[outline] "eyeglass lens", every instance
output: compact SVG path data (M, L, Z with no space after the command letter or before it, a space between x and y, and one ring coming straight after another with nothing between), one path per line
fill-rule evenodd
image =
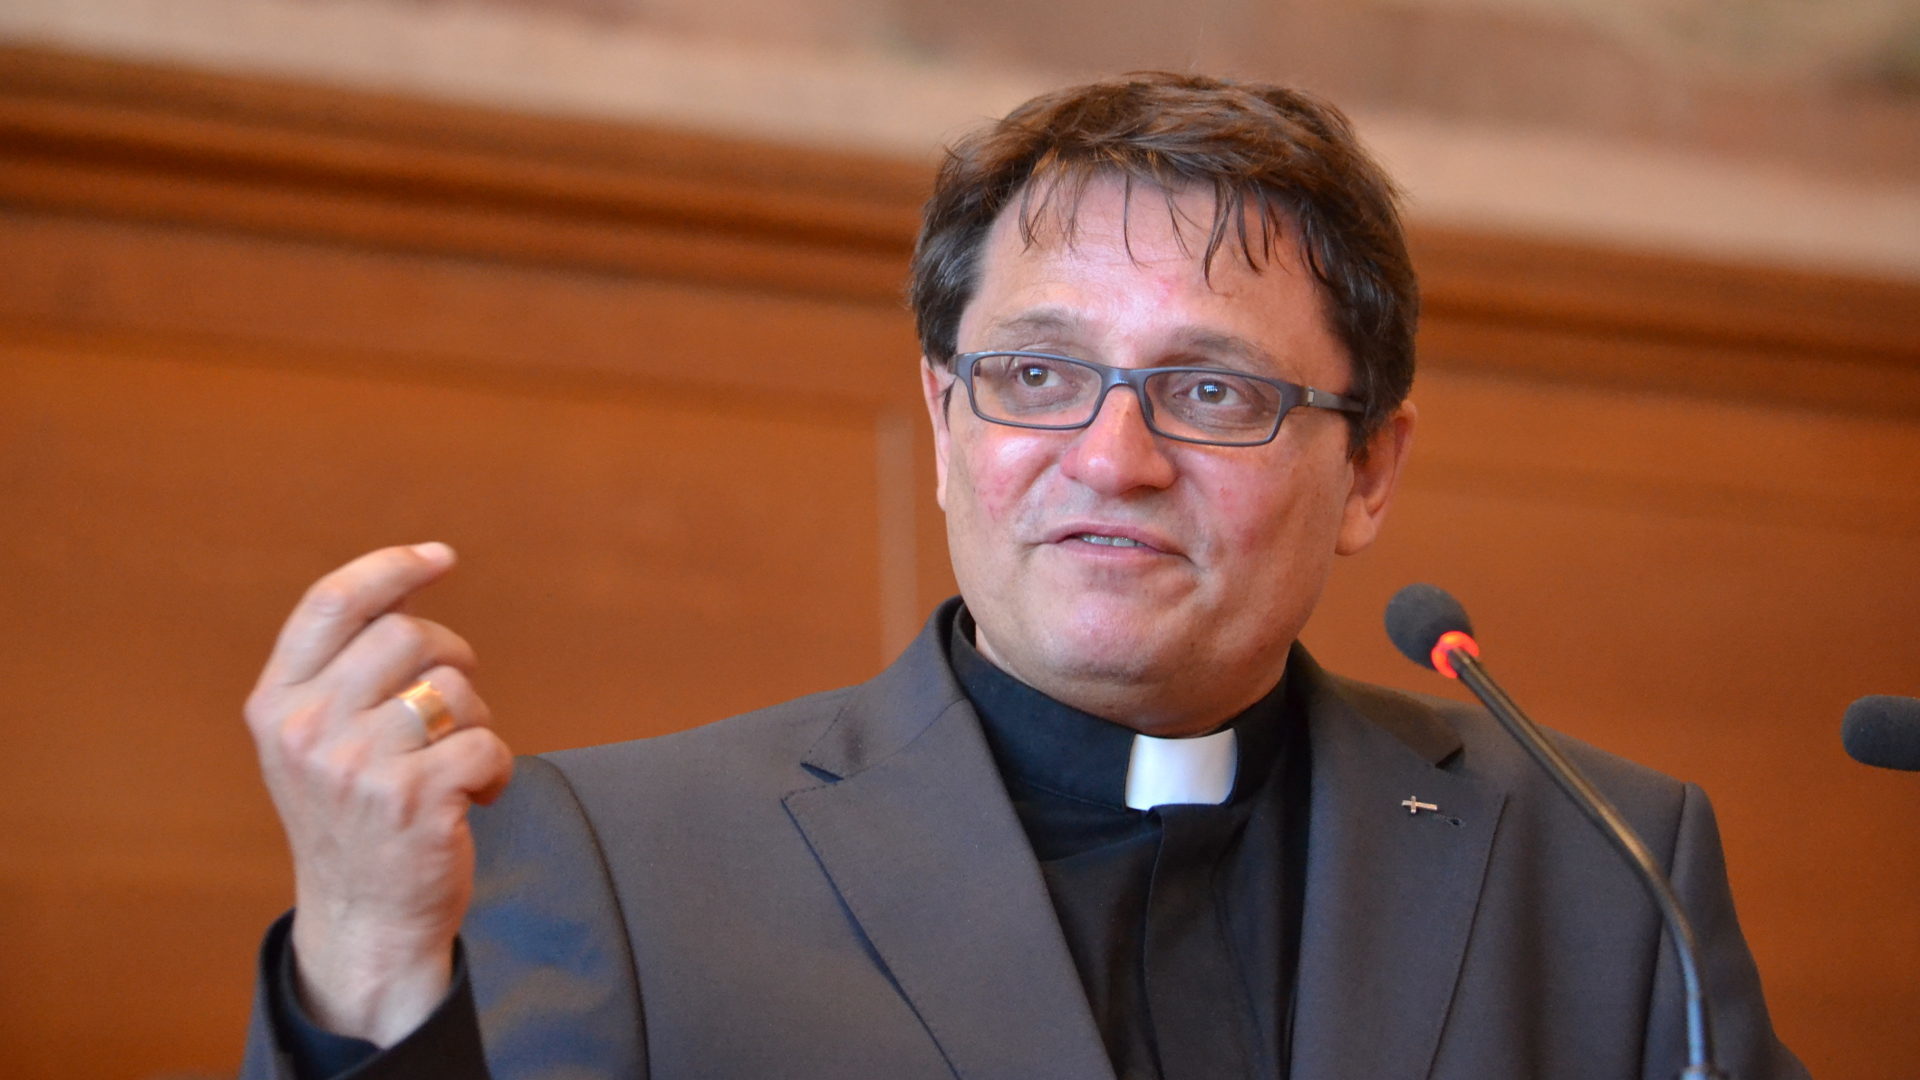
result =
M1288 404L1277 387L1263 381L1215 370L1173 370L1146 376L1144 386L1151 427L1171 437L1224 442L1261 442L1270 437ZM1086 363L1060 358L994 354L977 357L973 369L974 405L989 418L1016 424L1051 427L1079 427L1091 421L1100 404L1102 371Z

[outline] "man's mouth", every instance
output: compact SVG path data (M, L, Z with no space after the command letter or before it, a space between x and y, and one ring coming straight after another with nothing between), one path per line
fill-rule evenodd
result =
M1144 547L1148 546L1130 538L1092 533L1074 534L1074 539L1098 545L1118 547Z
M1150 528L1122 523L1084 520L1065 522L1044 536L1044 542L1056 544L1076 542L1113 550L1130 550L1159 555L1179 555L1182 551L1172 538Z

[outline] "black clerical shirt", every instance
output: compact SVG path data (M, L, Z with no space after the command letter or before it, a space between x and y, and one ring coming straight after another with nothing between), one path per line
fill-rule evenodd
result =
M1124 798L1134 732L1055 701L996 668L975 650L970 616L961 608L949 638L949 658L955 675L978 713L998 767L1040 866L1069 948L1119 1080L1228 1080L1285 1077L1305 859L1308 753L1285 683L1229 722L1235 733L1239 761L1230 794L1222 805L1163 805L1150 810L1129 809Z

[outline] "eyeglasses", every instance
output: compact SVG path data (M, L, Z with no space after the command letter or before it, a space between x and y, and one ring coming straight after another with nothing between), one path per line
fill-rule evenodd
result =
M1301 406L1358 415L1364 412L1364 404L1351 398L1283 381L1226 370L1198 367L1121 368L1049 353L1022 351L960 353L954 360L955 378L966 386L973 413L987 421L1010 426L1047 430L1073 430L1091 425L1110 389L1124 385L1136 392L1147 428L1156 434L1176 441L1219 446L1254 446L1272 441L1288 411Z

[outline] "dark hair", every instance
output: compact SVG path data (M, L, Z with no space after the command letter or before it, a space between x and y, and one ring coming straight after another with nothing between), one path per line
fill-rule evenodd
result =
M1154 71L1041 95L949 148L926 209L913 260L909 292L922 348L929 360L945 366L955 356L960 318L975 291L980 251L995 220L1016 201L1025 242L1032 243L1036 219L1057 196L1069 236L1077 200L1095 178L1118 176L1127 185L1150 184L1168 195L1193 186L1212 189L1216 203L1202 263L1209 272L1219 251L1231 241L1253 269L1271 254L1276 239L1293 235L1323 294L1328 322L1349 353L1354 384L1348 392L1368 405L1353 435L1356 452L1410 392L1419 292L1396 208L1397 188L1360 145L1345 117L1336 108L1301 91ZM1248 218L1256 220L1258 236L1249 236Z

